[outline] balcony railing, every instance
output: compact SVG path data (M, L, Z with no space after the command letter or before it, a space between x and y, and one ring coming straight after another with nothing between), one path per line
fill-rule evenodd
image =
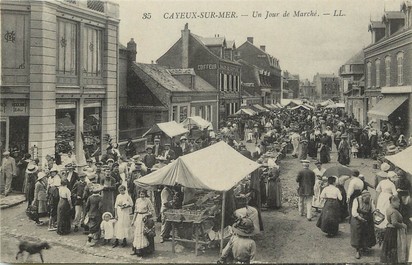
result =
M87 0L87 6L89 9L104 13L104 2L99 0Z
M100 13L103 13L111 17L118 18L119 18L119 5L116 3L110 1L104 0L59 0L62 2L77 6L82 8L86 8Z

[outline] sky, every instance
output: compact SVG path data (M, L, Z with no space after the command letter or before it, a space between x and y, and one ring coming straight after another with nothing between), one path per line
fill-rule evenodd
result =
M137 57L138 62L149 63L154 62L168 50L180 37L185 24L188 23L191 33L205 37L223 36L228 40L234 40L237 47L244 43L248 37L254 37L254 43L258 48L261 44L266 46L266 52L279 59L281 69L300 76L301 80L307 78L311 81L316 73L338 74L338 68L359 51L371 43L371 34L367 31L370 20L381 20L384 10L400 11L401 0L260 0L256 1L236 0L200 0L192 1L162 0L110 0L119 3L120 9L120 41L124 46L133 37L138 46ZM234 14L235 18L198 18L203 12L224 12ZM172 19L171 14L177 12L196 12L197 18L176 18L176 13ZM315 13L315 16L294 16L295 11ZM261 13L261 17L252 17L256 13ZM266 18L267 11L274 15ZM334 12L344 16L333 16ZM285 12L289 12L289 16L284 16Z

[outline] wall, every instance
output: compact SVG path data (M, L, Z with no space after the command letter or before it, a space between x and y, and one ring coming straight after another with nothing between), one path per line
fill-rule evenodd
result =
M126 106L128 98L127 93L127 80L128 68L127 51L125 50L120 50L119 53L119 105L122 106Z

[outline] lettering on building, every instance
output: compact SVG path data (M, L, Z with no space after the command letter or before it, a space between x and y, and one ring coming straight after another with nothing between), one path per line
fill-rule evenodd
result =
M199 70L215 70L217 69L217 65L215 64L205 64L201 65L198 65L197 68Z

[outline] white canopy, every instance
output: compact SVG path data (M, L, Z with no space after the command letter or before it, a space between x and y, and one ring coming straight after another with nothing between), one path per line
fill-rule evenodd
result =
M412 174L412 165L411 161L412 155L412 146L411 146L394 155L386 156L384 157L398 167L407 172L410 174Z
M164 132L167 136L171 138L180 135L190 132L181 125L174 121L169 121L171 122L158 123L152 126L152 128L147 131L143 136L144 137L149 134L152 134L160 132Z
M305 105L297 105L299 106L292 107L291 110L294 110L299 108L303 108L307 110L310 110L311 108Z
M256 112L248 108L246 108L238 110L235 114L234 112L234 115L238 115L245 114L251 116L256 115Z
M267 109L258 104L255 104L252 106L260 111L264 112L269 111Z
M168 165L139 179L138 182L148 185L171 185L180 184L185 187L191 188L221 191L226 191L230 189L238 183L249 174L261 166L257 163L245 157L224 142L219 142L201 150L180 157Z
M213 125L208 121L199 116L193 116L186 118L183 122L179 123L185 128L190 128L192 124L193 125L196 125L202 130L206 128L210 128L213 129Z
M330 99L326 100L320 103L320 105L324 107L332 104L336 104Z

